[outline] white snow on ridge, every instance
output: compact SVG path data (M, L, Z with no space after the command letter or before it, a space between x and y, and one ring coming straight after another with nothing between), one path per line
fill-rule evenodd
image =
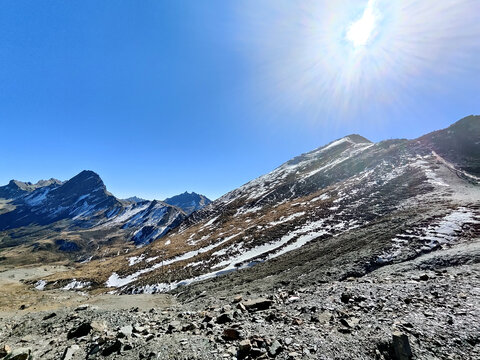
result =
M178 256L159 262L148 268L142 269L134 273L123 278L119 277L117 273L113 273L109 278L106 283L106 287L120 287L125 285L131 282L136 280L140 275L153 271L163 266L165 266L181 261L187 260L194 257L198 255L209 251L218 247L232 239L240 234L240 233L228 237L218 242L204 247L196 250L190 251Z
M310 223L301 228L296 230L291 233L286 235L280 240L276 242L265 244L249 250L237 256L222 262L211 268L217 270L191 278L169 283L162 283L144 286L138 289L139 292L150 293L166 292L174 289L180 286L185 286L192 283L210 279L223 274L248 266L248 264L241 266L239 264L259 258L264 254L280 248L297 235L303 231L308 232L298 237L295 241L276 252L272 252L265 260L271 259L293 250L299 248L307 243L324 234L328 233L328 230L320 228L326 219L323 219L318 221ZM360 226L353 222L351 227L346 227L343 231Z
M33 206L36 206L40 204L45 200L47 195L50 191L50 188L46 187L43 191L38 193L36 192L26 197L25 196L25 200L29 205Z
M460 207L436 222L424 228L414 229L421 234L399 234L392 239L393 245L390 251L386 252L377 258L377 263L387 263L396 259L408 246L411 241L421 241L424 245L420 248L425 251L429 251L440 245L450 244L456 241L461 234L463 226L467 224L476 224L480 223L480 216L473 213L471 210L464 207Z
M71 282L61 289L64 290L72 290L81 289L90 285L92 283L88 282L76 281L76 279L73 279Z
M105 223L101 226L103 227L107 227L109 226L122 224L140 212L147 209L149 205L148 202L147 204L143 204L139 206L137 206L134 204L126 208L125 211L110 219Z
M268 225L273 226L293 220L298 217L305 215L305 211L303 211L301 212L295 213L285 217L285 216L280 218L279 220L270 222Z
M318 168L311 171L303 176L303 180L304 179L308 178L322 171L327 170L333 168L338 165L359 154L375 145L370 143L360 143L354 145L353 148L348 148L341 154L345 154L344 155Z

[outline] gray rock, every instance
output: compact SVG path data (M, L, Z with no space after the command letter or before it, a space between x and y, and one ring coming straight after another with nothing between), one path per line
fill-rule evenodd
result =
M224 313L222 314L216 318L216 323L219 324L223 324L228 323L233 321L233 318L231 313Z
M78 345L74 344L65 349L62 359L65 360L71 360L73 357L74 353L80 349L80 348Z
M252 347L250 340L247 339L245 340L240 341L238 348L238 355L241 359L242 358L246 357L249 353Z
M11 349L9 345L5 345L0 347L0 358L2 358L8 355L11 351Z
M342 319L340 320L341 324L348 328L355 328L359 323L359 319L354 317L349 317L351 318Z
M275 340L274 340L270 346L268 348L268 353L271 357L275 357L276 356L283 350L282 346L279 341Z
M242 338L242 334L238 329L230 328L226 328L223 332L223 338L226 340L238 340Z
M409 342L408 336L400 332L393 332L392 335L392 346L397 360L407 360L411 359L413 355L411 349Z
M174 332L179 332L182 328L181 323L178 321L171 321L168 326L167 333L170 334Z
M123 337L130 337L132 334L133 330L133 326L129 325L127 325L122 327L121 327L118 333L118 336L122 338Z
M245 308L250 311L265 310L269 308L273 303L273 301L268 299L262 298L257 298L259 299L249 300L242 303Z
M102 354L104 356L108 356L114 353L120 354L120 353L122 346L122 342L118 339L113 342L107 343L106 347L103 349Z
M70 330L67 335L67 339L77 338L85 336L89 334L92 329L91 324L87 322L84 322L77 327Z
M29 348L16 348L18 349L14 349L8 356L8 360L28 360L32 358L31 355L31 349Z

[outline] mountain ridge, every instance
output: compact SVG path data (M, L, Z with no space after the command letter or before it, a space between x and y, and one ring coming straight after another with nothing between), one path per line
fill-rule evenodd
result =
M463 171L458 163L450 164L451 160L470 161L472 153L444 157L440 153L449 155L448 146L434 150L428 140L432 134L412 140L389 140L373 143L362 137L352 139L347 136L287 161L272 171L235 189L192 214L163 238L111 264L104 264L106 271L96 277L95 286L109 286L121 293L154 292L170 291L179 286L200 282L240 269L245 269L246 273L256 274L270 267L281 267L289 262L292 254L300 253L306 259L311 258L305 251L315 252L333 241L348 241L357 233L366 234L367 229L378 237L378 242L363 243L355 252L358 258L348 260L344 269L337 276L346 276L350 273L362 273L391 262L406 259L417 251L434 252L444 241L443 235L435 235L437 239L430 245L423 245L423 235L400 250L398 255L390 255L396 245L392 238L406 230L391 219L405 219L406 213L412 220L410 226L423 234L425 223L434 228L451 218L461 218L463 226L471 228L480 214L472 201L479 198L478 183L474 178L460 176ZM474 134L456 131L452 136L478 150L472 154L475 160L480 156L480 148L474 139L480 137L480 131ZM137 261L132 266L127 259L133 256L150 261ZM477 122L480 117L473 117L466 121ZM335 261L330 257L326 264L332 265ZM329 253L322 253L318 259L327 257ZM440 130L442 136L450 130ZM382 228L384 223L390 224L387 228ZM348 252L338 257L350 256Z

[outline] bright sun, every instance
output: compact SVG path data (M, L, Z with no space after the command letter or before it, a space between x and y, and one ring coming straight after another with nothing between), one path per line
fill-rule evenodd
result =
M361 47L366 45L371 38L374 30L377 24L377 16L375 13L374 4L375 0L369 0L366 8L361 18L350 25L347 31L346 35L346 39L352 43L355 48Z

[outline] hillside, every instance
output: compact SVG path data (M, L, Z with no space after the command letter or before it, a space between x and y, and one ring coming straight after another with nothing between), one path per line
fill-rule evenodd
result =
M466 122L476 132L479 117L468 117L446 129L412 140L389 140L374 144L359 135L350 135L288 161L270 173L260 177L225 195L189 217L176 229L147 247L102 265L102 272L86 267L82 276L94 286L114 287L120 292L132 293L164 291L241 269L252 268L243 276L251 277L271 275L279 279L289 278L301 268L304 278L344 278L353 274L359 276L386 264L408 260L471 238L478 235L478 178L457 164L474 163L480 156L480 145L476 141L480 136L462 130ZM450 145L432 147L432 138L447 135L471 150L452 154Z

